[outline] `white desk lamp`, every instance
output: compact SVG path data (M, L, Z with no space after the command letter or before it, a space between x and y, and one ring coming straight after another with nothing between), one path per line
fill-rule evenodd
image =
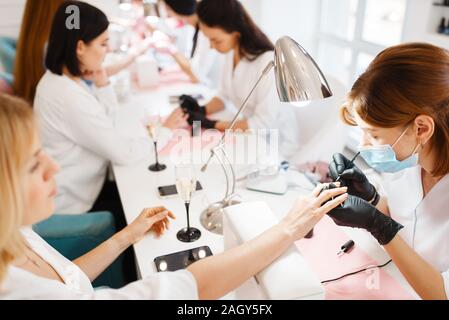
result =
M289 37L282 37L276 43L275 48L274 61L270 61L255 84L232 121L228 130L232 130L240 115L245 109L250 98L259 84L269 73L274 67L278 95L281 102L301 102L324 99L332 96L331 90L323 74L313 59L303 47ZM200 219L201 223L205 229L218 234L223 234L223 209L230 206L240 203L235 192L236 180L235 172L224 149L225 140L227 136L228 131L226 131L217 146L212 149L210 157L201 170L205 172L212 158L215 156L224 170L226 178L226 193L223 200L212 204L202 212Z

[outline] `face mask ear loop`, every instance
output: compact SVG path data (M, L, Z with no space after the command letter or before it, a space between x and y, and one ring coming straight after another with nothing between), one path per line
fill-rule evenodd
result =
M393 149L394 147L405 134L409 128L409 125L401 134L397 139L391 146Z

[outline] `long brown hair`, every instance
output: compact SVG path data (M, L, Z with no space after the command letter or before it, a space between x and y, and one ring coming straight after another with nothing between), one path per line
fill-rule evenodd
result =
M64 0L27 0L23 17L20 34L17 45L17 50L15 62L13 87L15 94L31 103L33 102L37 85L45 71L44 64L44 56L45 46L48 41L53 17L55 13Z
M351 90L347 104L342 109L342 118L348 125L356 125L354 118L354 111L365 121L371 125L386 128L405 126L411 123L418 115L427 115L433 118L435 125L435 132L430 141L432 147L435 151L437 161L432 175L441 176L449 173L449 51L426 43L408 43L389 48L380 53L372 62L367 69L358 79Z
M18 258L22 254L24 246L24 242L20 232L24 212L24 185L25 163L30 152L30 144L36 133L36 128L32 110L27 102L21 99L4 94L0 94L0 285L7 272L8 267L14 259Z
M251 61L254 60L263 53L274 50L274 46L271 41L255 23L243 6L238 0L203 0L198 3L197 13L200 21L209 27L214 28L219 28L228 33L236 32L240 33L239 45L240 55Z

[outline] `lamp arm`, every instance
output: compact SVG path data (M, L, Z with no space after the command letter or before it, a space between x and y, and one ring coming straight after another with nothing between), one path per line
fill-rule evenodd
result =
M262 73L255 84L246 98L239 109L237 113L234 117L231 123L229 128L225 131L220 141L217 146L225 145L224 144L224 143L229 131L231 131L234 127L240 115L246 108L249 100L256 89L265 76L275 67L274 61L270 61L264 69ZM212 152L208 160L201 170L203 172L205 172L214 154Z
M227 195L226 199L227 198L230 196L235 194L236 178L235 171L231 162L229 159L229 158L223 147L222 146L221 150L224 158L229 165L230 171L231 171L232 185L230 188L231 189L231 193Z
M230 188L230 181L226 167L226 166L222 158L217 153L218 149L219 150L223 153L221 154L225 154L225 153L221 145L219 145L217 146L211 150L211 158L215 155L221 166L225 175L226 181L226 192L225 199L227 199L230 194L229 192Z
M234 117L229 127L225 132L220 142L224 143L228 131L231 131L234 127L240 115L246 108L249 101L249 100L256 89L265 76L269 73L274 66L275 66L274 61L270 61L264 69L262 73L255 84L246 98L239 109L237 113Z

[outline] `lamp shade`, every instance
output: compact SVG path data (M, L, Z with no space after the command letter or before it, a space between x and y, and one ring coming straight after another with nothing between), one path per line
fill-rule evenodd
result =
M308 52L295 41L289 37L282 37L276 42L275 49L275 72L276 84L279 97L282 102L298 102L324 99L332 96L332 92L328 83L320 69Z

